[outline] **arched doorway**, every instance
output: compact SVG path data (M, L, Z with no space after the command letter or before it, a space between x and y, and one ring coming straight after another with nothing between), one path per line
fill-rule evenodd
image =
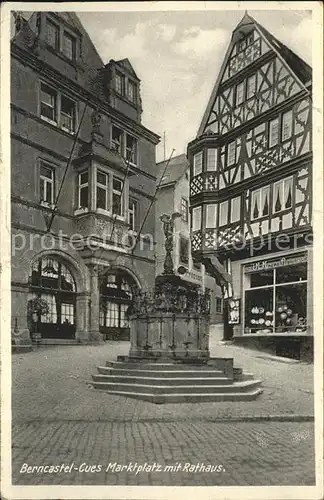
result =
M130 335L129 322L127 315L127 311L132 302L134 293L137 288L136 283L132 276L125 271L118 270L113 272L108 272L103 278L100 283L100 298L99 321L100 332L103 334L105 339L124 340L129 340Z
M29 305L33 299L39 298L47 302L48 308L47 314L35 314L29 319L33 332L40 333L43 338L71 339L75 338L76 324L76 286L74 278L68 268L59 260L54 257L42 257L33 263L29 280Z

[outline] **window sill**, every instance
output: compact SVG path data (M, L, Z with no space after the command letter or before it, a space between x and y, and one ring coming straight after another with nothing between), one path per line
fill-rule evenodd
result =
M68 131L68 130L64 128L59 126L58 123L41 115L39 116L40 120L41 120L52 126L54 130L55 129L61 131L68 135L70 137L74 137L76 133L75 131Z
M76 209L74 212L74 214L75 216L85 214L89 212L89 209L87 208L78 208L80 209Z

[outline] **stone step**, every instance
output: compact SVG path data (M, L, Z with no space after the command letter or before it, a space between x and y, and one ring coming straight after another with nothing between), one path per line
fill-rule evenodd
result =
M137 361L107 361L105 366L118 369L145 370L163 371L174 370L184 370L182 371L195 370L199 371L202 370L212 370L217 368L207 365L207 363L200 364L194 363L158 362L151 362L145 361L141 362Z
M196 370L194 367L192 370L186 369L188 370L181 369L179 370L172 365L172 369L164 370L142 369L121 368L105 367L98 367L98 371L102 374L134 376L151 377L149 376L165 378L184 377L194 378L207 377L215 377L225 375L219 370Z
M109 392L133 392L137 394L160 394L168 396L174 394L188 395L202 394L200 393L209 394L242 393L254 390L259 386L261 381L257 380L253 381L237 382L232 384L218 385L204 385L200 383L196 385L152 385L128 383L118 383L106 381L99 381L95 380L91 383L95 388ZM93 376L94 379L97 376Z
M99 366L98 370L100 374L92 376L94 381L98 382L125 383L130 384L159 385L173 386L176 385L225 385L232 384L233 381L223 376L207 377L175 377L157 376L149 377L126 375L113 375L102 373Z
M199 403L208 402L235 401L251 401L256 399L263 391L259 388L247 392L219 393L207 393L203 392L194 394L179 393L165 394L139 393L122 390L113 390L105 391L111 394L142 400L157 404L176 403Z

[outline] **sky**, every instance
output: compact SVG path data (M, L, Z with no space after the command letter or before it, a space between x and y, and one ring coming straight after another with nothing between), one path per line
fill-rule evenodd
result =
M164 152L163 137L165 132L165 149L167 159L174 147L176 155L184 153L188 142L195 138L205 109L215 82L234 28L244 15L244 11L227 11L213 10L189 11L146 12L78 12L78 16L88 32L104 63L112 59L116 60L128 57L141 81L141 91L143 107L142 124L161 136L161 142L157 149L157 161L163 160ZM307 62L311 65L311 42L312 24L311 11L288 11L276 10L258 11L248 10L250 15Z
M184 10L183 6L187 2L178 2L179 10L155 11L136 11L76 12L105 64L111 59L128 58L141 82L141 92L143 109L142 124L161 136L161 141L157 148L157 161L164 160L164 148L167 159L174 148L174 156L186 152L187 143L195 137L215 82L233 31L244 15L244 10ZM292 2L286 2L286 10L248 10L249 14L275 36L311 65L312 11L290 9ZM190 7L198 3L189 1ZM208 4L200 2L199 6ZM165 149L163 138L165 133Z

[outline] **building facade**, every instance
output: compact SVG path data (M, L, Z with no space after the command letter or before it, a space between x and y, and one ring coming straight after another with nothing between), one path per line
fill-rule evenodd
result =
M140 81L128 59L103 62L75 13L36 12L27 20L20 14L15 15L15 33L11 42L11 130L12 262L12 334L14 344L23 343L29 333L40 334L45 339L74 339L81 342L107 338L129 338L127 310L137 289L153 287L155 274L154 253L154 205L145 218L155 191L155 147L160 139L141 124L142 105L140 91ZM41 305L44 301L48 304L44 310Z
M170 162L164 161L157 164L157 181L158 189L155 203L156 209L155 237L156 241L155 253L156 265L156 276L165 272L163 267L165 258L164 233L160 218L162 214L170 214L175 213L180 215L174 221L174 246L172 255L175 274L181 275L182 278L197 287L210 290L210 324L222 323L222 311L223 302L221 290L215 283L215 279L207 274L204 266L200 261L193 258L191 249L190 230L189 189L190 170L188 161L186 155L182 154L171 159ZM180 267L181 273L178 272Z
M217 80L196 138L187 146L191 170L190 191L190 202L192 213L192 254L205 263L208 269L217 272L219 266L231 276L231 282L223 288L226 299L227 338L285 356L298 358L311 357L313 336L312 319L312 150L311 104L312 72L309 66L250 16L246 14L234 31Z

